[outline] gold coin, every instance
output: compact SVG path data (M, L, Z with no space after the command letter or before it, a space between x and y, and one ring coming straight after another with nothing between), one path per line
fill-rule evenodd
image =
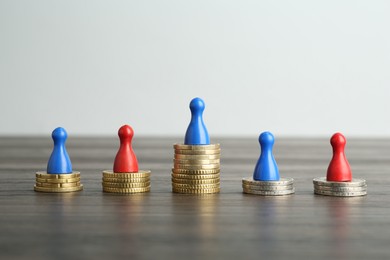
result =
M180 169L197 170L201 170L206 169L204 170L211 169L220 169L220 164L206 164L202 165L202 164L197 165L193 164L179 164L175 163L174 166L175 169Z
M80 182L80 177L75 177L77 178L58 179L52 178L46 178L48 179L42 178L36 178L36 182L45 183L52 183L56 184L61 183L73 183Z
M199 165L220 164L220 159L207 160L203 160L183 159L173 159L173 163L176 164L184 164L195 165Z
M189 169L182 169L172 168L172 172L177 174L181 174L198 175L205 175L216 174L220 173L220 169L197 169L193 170Z
M175 149L175 154L192 155L213 155L218 154L218 156L221 152L221 149L209 150L179 150Z
M206 184L211 184L220 183L220 179L219 178L211 179L194 179L196 180L190 179L186 179L172 178L172 182L174 183L187 184L191 185Z
M220 183L208 184L195 184L197 185L191 184L186 184L176 183L172 182L172 186L173 188L186 189L194 190L203 189L211 189L218 188L220 187Z
M81 183L80 182L64 183L56 183L40 182L36 182L36 186L41 187L45 187L60 188L71 187L75 187L80 186Z
M81 173L76 171L71 173L57 174L50 174L46 172L40 171L41 172L36 172L36 178L49 179L68 179L79 178Z
M193 160L209 160L220 159L220 154L201 155L193 155L179 154L175 154L174 157L176 159Z
M117 188L107 187L103 187L103 191L105 192L114 193L127 194L136 193L149 192L151 188L149 185L148 187L130 188Z
M103 182L120 183L141 183L150 182L150 178L113 178L103 177L102 180Z
M218 193L220 192L220 188L206 189L186 189L176 188L172 188L172 190L174 193L191 194L205 194Z
M106 182L102 182L102 186L104 187L119 188L138 188L147 187L151 185L150 180L149 182L139 183L124 183Z
M103 177L112 178L130 179L135 178L149 178L151 174L151 171L148 170L146 171L139 170L139 172L133 173L114 173L114 172L110 170L106 170L104 171L103 172Z
M72 187L57 188L51 187L41 187L34 185L34 190L40 192L60 193L71 192L79 191L83 190L83 186L81 183L80 186Z
M211 150L220 149L220 144L216 144L202 145L192 145L178 144L174 144L174 149L177 150Z
M172 173L172 178L179 179L199 180L212 179L218 179L220 178L220 174L218 173L214 174L210 174L206 175L206 174L199 175L193 174L195 175L189 174L182 174Z

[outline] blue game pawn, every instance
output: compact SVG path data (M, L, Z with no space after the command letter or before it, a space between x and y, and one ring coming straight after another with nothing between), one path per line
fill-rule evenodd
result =
M72 173L72 165L68 154L66 150L65 144L67 137L67 133L65 129L61 127L57 127L52 133L52 137L54 144L53 150L48 162L47 169L47 174L65 174Z
M210 143L209 135L206 127L203 121L203 112L205 108L205 104L203 100L197 97L193 99L190 103L191 116L191 120L186 132L184 144L189 145L209 145Z
M274 137L272 133L268 132L263 132L259 137L259 141L261 148L261 154L259 159L254 170L253 179L259 181L278 181L280 180L278 167L275 160L272 152L274 141Z

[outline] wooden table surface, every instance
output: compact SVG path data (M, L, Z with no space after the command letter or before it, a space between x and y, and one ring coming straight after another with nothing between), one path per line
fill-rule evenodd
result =
M173 143L182 142L182 138L138 138L134 140L134 149L138 157L140 169L152 170L152 191L146 194L126 195L107 194L102 192L101 183L102 170L111 169L118 146L117 138L95 138L69 137L67 148L73 164L73 169L81 172L84 191L65 194L50 194L34 192L35 172L45 170L53 146L50 138L19 138L1 137L0 142L0 259L110 259L123 257L133 259L304 259L390 259L390 139L348 139L346 152L354 177L367 179L368 195L364 197L346 198L329 197L314 195L312 178L324 176L331 156L331 147L328 139L303 139L281 138L276 140L274 153L282 177L294 177L296 193L290 196L276 197L266 197L242 194L241 178L251 176L259 155L258 139L212 138L213 143L221 143L222 154L221 165L221 193L213 195L184 195L172 193L170 171L172 167Z

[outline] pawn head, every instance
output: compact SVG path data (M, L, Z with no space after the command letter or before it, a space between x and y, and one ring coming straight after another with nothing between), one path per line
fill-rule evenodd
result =
M57 127L59 128L54 129L52 133L52 138L55 143L60 142L65 142L67 138L67 133L65 129L61 127Z
M197 97L193 99L192 99L190 103L190 107L189 105L191 111L193 112L200 111L204 111L205 107L205 103L204 102L201 98Z
M264 132L260 134L259 138L259 142L261 146L272 146L274 143L274 135L270 132Z
M118 135L121 141L124 140L131 140L133 138L134 132L131 126L127 125L123 125L118 131Z
M330 142L333 148L334 147L340 147L338 146L344 147L346 143L346 139L343 134L339 133L336 133L331 137Z

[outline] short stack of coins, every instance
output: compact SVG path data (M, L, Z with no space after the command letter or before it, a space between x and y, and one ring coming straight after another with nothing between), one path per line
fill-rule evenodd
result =
M293 194L295 191L293 184L294 180L291 178L282 178L278 181L261 181L255 180L251 177L247 178L243 178L242 181L243 192L249 194L259 195L266 196L279 196Z
M151 171L141 171L133 173L115 173L110 170L104 170L103 173L102 184L104 192L112 193L127 194L149 192L151 189L151 183L150 179Z
M367 195L367 185L365 179L352 179L352 181L344 182L339 182L327 181L325 177L317 178L313 179L314 189L314 193L320 195L330 196L345 197L349 197L362 196Z
M352 172L348 161L345 154L346 139L342 133L336 133L331 136L330 142L333 151L333 155L328 167L326 177L322 177L313 179L314 189L314 193L320 195L328 196L345 197L351 197L362 196L367 195L367 185L365 179L356 179L352 177Z
M49 174L46 172L36 172L36 183L34 186L34 190L40 192L60 193L80 191L83 190L83 186L80 181L80 172L74 172L67 174Z
M275 139L273 134L267 131L261 133L258 140L261 148L261 153L257 163L252 177L242 179L242 184L243 192L249 194L265 196L278 196L289 195L295 193L295 190L293 185L294 181L292 178L279 178L279 172L278 167L272 151Z
M221 150L219 144L199 145L194 145L174 144L174 160L173 158L174 167L172 170L172 191L176 193L193 194L208 194L220 192L220 154Z

